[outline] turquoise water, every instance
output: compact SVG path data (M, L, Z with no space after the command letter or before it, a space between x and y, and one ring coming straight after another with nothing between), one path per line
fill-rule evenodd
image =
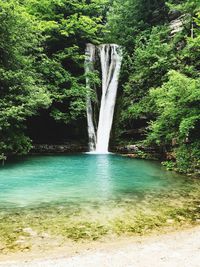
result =
M162 192L170 192L172 189L183 190L189 182L185 177L164 170L158 162L132 159L116 155L93 155L82 154L78 155L50 156L32 156L8 163L0 168L0 208L19 207L39 206L42 204L46 204L81 203L105 203L110 201L131 200L135 198L139 200L149 194L162 194Z

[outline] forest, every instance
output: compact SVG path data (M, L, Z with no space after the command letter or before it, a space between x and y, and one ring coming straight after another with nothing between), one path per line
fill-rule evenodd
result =
M115 43L121 46L123 51L123 60L111 141L113 146L123 144L139 144L143 146L153 147L164 155L164 165L171 170L176 170L183 173L200 173L200 4L199 0L44 0L0 0L0 152L0 159L5 159L11 155L25 155L30 151L34 143L52 143L69 141L73 142L80 141L87 143L86 102L87 90L85 84L84 62L85 58L85 48L87 43L98 45L104 43ZM91 77L93 83L98 85L100 82L97 74L93 73Z

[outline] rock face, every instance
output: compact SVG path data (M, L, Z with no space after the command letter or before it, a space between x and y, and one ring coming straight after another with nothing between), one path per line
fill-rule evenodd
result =
M185 15L183 15L171 21L170 24L171 34L172 36L177 33L183 30L184 26Z
M163 157L161 153L154 148L152 147L147 147L145 146L132 144L132 145L117 146L112 148L112 151L116 153L123 154L129 157L134 158L152 159L160 159Z
M178 10L171 10L168 15L169 17L169 21L172 21L177 19L181 16L181 12Z
M88 149L86 145L82 144L71 143L67 143L67 144L60 145L54 144L35 144L30 152L30 154L52 154L59 153L57 154L67 153L71 153L86 152Z
M151 147L147 147L140 145L133 144L131 145L117 146L113 148L114 151L125 154L130 153L134 153L140 151L149 152L149 153L153 152L151 153L155 152L155 148Z

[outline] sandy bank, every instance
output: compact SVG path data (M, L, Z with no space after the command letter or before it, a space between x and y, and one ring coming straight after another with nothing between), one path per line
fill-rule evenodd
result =
M9 259L0 262L0 267L70 267L108 267L112 266L117 267L190 267L200 267L200 227L190 229L173 233L154 236L143 238L134 239L118 240L107 243L100 243L93 246L94 247L89 246L75 251L66 247L56 254L52 252L45 256L37 255L41 256L41 258L35 259L21 256L17 258L13 257Z

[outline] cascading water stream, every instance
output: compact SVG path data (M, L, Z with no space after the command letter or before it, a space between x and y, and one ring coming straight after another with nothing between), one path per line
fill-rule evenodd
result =
M108 149L111 129L112 127L113 118L117 92L118 85L118 81L121 65L122 58L121 54L117 45L113 44L114 45L103 45L99 46L100 55L102 72L102 94L100 110L99 121L97 133L97 137L96 152L99 153L108 153Z
M89 145L89 149L90 151L94 151L96 147L96 136L94 124L93 119L93 110L91 98L91 87L90 83L89 74L90 72L94 71L94 67L95 59L96 48L95 46L91 44L87 44L86 49L85 67L86 81L86 87L88 92L87 97L87 121L88 127Z
M105 44L98 46L99 55L101 64L102 74L102 92L100 109L99 114L99 119L97 133L96 135L93 120L94 115L93 112L91 99L88 94L87 101L87 113L88 127L89 143L89 147L90 151L99 154L104 154L108 153L108 149L111 129L112 127L114 111L116 100L118 84L120 69L121 68L122 56L121 50L119 46L115 44ZM86 50L86 74L94 69L95 52L95 48L92 44L88 44ZM88 90L91 90L90 84L89 80L86 75L86 83ZM92 64L88 64L89 61ZM95 141L92 143L93 139Z

